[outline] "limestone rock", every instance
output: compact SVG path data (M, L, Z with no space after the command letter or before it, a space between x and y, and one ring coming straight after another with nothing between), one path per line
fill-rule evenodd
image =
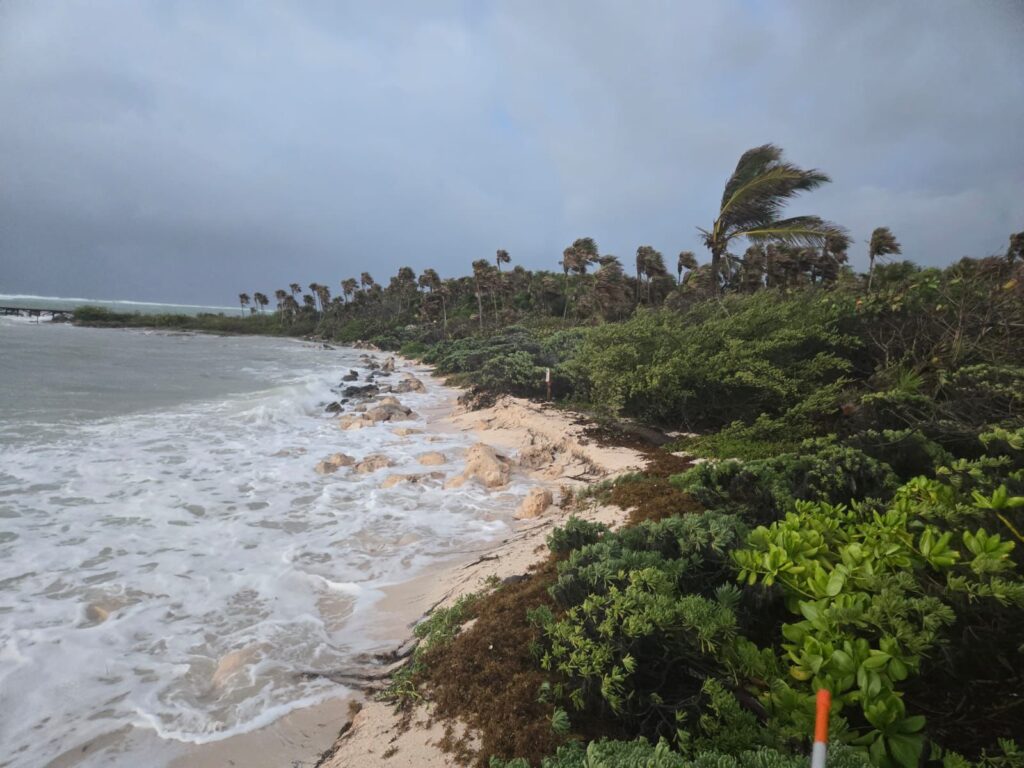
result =
M421 455L417 458L420 464L426 466L437 466L447 463L447 458L443 453L437 452L429 452Z
M479 442L467 451L465 469L461 475L453 478L446 484L446 488L459 488L467 481L475 480L489 489L502 487L509 482L511 471L511 462L505 457L498 454L492 447Z
M385 421L400 420L407 419L412 417L412 412L409 408L399 405L380 405L369 409L366 413L366 417L374 422Z
M445 476L443 472L435 472L437 471L423 474L394 474L390 475L382 482L380 487L383 489L391 488L401 484L419 484L429 480L443 480Z
M391 405L400 407L404 407L402 403L395 397L391 395L386 395L379 398L377 402L381 405Z
M393 391L398 394L414 392L423 392L427 389L421 380L411 376L405 379L404 379L394 386Z
M382 367L381 366L381 371L387 373L394 372L395 368L395 360L393 356L389 356L385 361Z
M394 462L388 457L382 454L373 454L368 456L362 461L355 465L356 472L367 474L392 466Z
M321 461L316 465L315 470L318 474L329 474L333 473L342 467L352 466L355 462L354 458L345 454L340 453L336 453Z
M361 415L353 416L343 416L339 421L339 427L344 430L349 430L360 429L373 424L373 422Z
M421 434L423 430L415 428L405 427L399 427L391 430L392 434L401 437L405 437L411 435L417 434Z
M515 515L516 519L532 519L538 517L546 511L553 503L553 496L551 491L546 488L536 487L529 492L520 505Z

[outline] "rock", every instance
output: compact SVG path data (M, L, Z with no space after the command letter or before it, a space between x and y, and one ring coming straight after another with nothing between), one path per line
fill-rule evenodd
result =
M345 454L340 453L336 453L321 461L316 465L315 470L318 474L329 474L333 473L342 467L352 466L355 462L354 458Z
M342 377L342 382L350 382L358 380L359 376L358 372L354 370L350 369L349 373Z
M476 480L486 488L496 488L504 486L509 482L511 470L511 463L507 458L496 453L492 447L478 442L467 451L465 469L461 475L453 478L446 484L446 488L456 488L460 487L469 480Z
M392 434L397 436L404 437L411 435L417 434L421 434L423 430L414 428L404 427L400 427L391 430Z
M353 409L354 411L360 413L364 413L368 410L368 406L364 403L356 405Z
M369 384L360 386L352 385L344 388L341 394L345 397L371 397L377 395L380 390L378 386L374 384Z
M420 464L426 466L437 466L447 463L447 458L443 453L437 452L429 452L421 455L417 458Z
M409 377L401 381L393 387L393 391L398 394L414 392L422 392L426 390L425 385L418 379L414 377Z
M339 421L339 427L344 430L360 429L367 426L370 426L374 423L361 414L359 415L355 415L343 416Z
M393 474L388 476L382 483L380 487L383 489L391 488L401 484L419 484L429 480L443 480L446 475L442 472L431 472L424 474Z
M388 457L382 454L373 454L368 456L362 461L355 465L356 471L364 474L368 474L393 465L393 461Z
M532 519L538 517L546 511L553 503L553 496L550 490L539 487L535 487L529 492L520 505L515 515L515 519Z
M392 405L402 407L404 407L400 401L395 397L390 395L386 395L379 398L377 402L381 405Z
M412 410L400 405L379 405L366 411L366 417L374 422L400 420L412 418Z
M324 408L327 413L339 413L343 410L343 406L340 402L336 401L329 404Z
M393 356L389 356L385 361L381 368L381 372L390 373L395 371L395 360Z
M91 603L86 608L85 613L87 621L96 624L105 622L110 617L110 609L95 603Z

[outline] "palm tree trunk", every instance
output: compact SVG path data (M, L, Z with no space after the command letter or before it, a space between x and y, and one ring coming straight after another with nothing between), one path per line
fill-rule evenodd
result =
M867 292L870 293L872 288L873 275L875 264L875 258L874 254L869 254L869 278L867 288Z
M478 314L480 329L481 332L483 332L484 326L483 319L484 317L482 307L482 296L479 288L476 293L478 304Z
M720 283L720 275L722 254L724 249L720 246L714 246L712 249L711 272L711 280L714 291L717 295L721 292Z

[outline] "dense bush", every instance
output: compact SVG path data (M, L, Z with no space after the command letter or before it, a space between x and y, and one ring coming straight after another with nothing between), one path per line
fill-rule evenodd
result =
M639 312L626 322L595 327L586 336L572 365L579 385L594 403L613 411L673 425L695 428L721 427L733 421L752 422L761 414L780 415L810 399L815 403L814 411L834 411L850 365L845 356L858 342L840 331L840 319L851 309L825 295L809 290L797 302L771 290L754 295L701 304L683 316L670 312Z
M856 448L840 445L828 439L805 440L796 452L779 455L773 458L743 462L732 460L703 463L673 478L673 484L690 494L707 508L738 512L751 521L772 522L796 500L814 500L839 503L855 500L887 498L896 486L896 478L889 467Z

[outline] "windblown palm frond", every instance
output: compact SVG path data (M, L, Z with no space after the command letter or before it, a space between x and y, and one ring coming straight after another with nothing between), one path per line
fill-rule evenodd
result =
M801 216L784 219L780 218L787 203L801 193L812 190L831 180L827 174L815 169L805 170L782 159L782 149L770 143L746 151L741 157L733 173L726 183L718 216L710 230L700 229L705 244L712 252L711 274L714 281L718 282L722 260L731 240L744 237L755 243L774 241L802 247L815 247L823 245L828 237L845 236L845 230L816 216Z

